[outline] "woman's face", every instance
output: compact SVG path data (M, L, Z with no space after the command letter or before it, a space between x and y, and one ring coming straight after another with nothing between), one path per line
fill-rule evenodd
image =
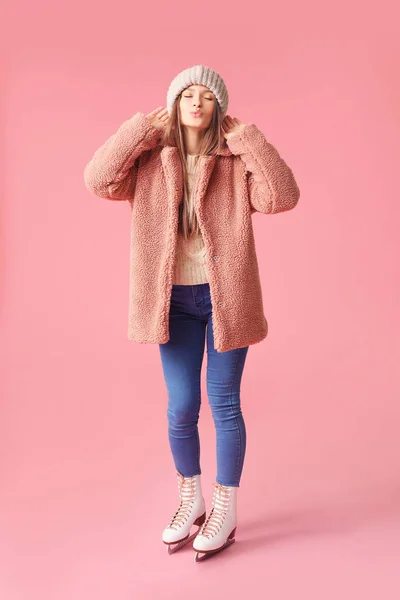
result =
M179 103L181 122L183 125L199 129L207 129L211 122L212 116L217 99L211 90L205 86L192 84L182 92L181 98ZM195 111L199 113L197 117L194 113Z

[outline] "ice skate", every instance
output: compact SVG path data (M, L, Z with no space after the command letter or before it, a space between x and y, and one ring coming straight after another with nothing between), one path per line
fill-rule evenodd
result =
M200 529L192 544L195 551L194 561L198 562L220 551L235 542L235 535L237 523L237 497L238 487L224 486L216 482L215 485L212 508L206 520Z
M169 555L191 542L197 534L206 517L206 509L201 487L200 474L190 477L185 477L177 470L180 504L176 512L163 532L162 537L164 543L168 545L167 549ZM190 536L190 531L193 525L198 525L198 530Z

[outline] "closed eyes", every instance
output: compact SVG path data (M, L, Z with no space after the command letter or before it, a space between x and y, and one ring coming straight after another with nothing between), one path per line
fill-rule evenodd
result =
M211 101L215 99L211 98L204 98L207 100L211 100ZM190 98L193 96L183 96L186 98Z

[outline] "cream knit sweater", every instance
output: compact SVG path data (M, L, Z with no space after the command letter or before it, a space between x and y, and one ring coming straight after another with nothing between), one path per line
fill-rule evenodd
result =
M204 283L208 283L208 275L206 261L206 250L201 232L197 235L193 234L188 240L184 239L183 235L179 233L177 241L176 258L173 283L176 284L191 285ZM187 155L188 182L189 194L189 201L192 202L192 195L195 169L198 155Z

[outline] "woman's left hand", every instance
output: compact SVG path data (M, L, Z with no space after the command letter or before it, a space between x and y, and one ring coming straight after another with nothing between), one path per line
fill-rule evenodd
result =
M232 134L240 131L247 125L241 121L237 118L232 118L228 115L226 115L222 122L222 131L226 140Z

